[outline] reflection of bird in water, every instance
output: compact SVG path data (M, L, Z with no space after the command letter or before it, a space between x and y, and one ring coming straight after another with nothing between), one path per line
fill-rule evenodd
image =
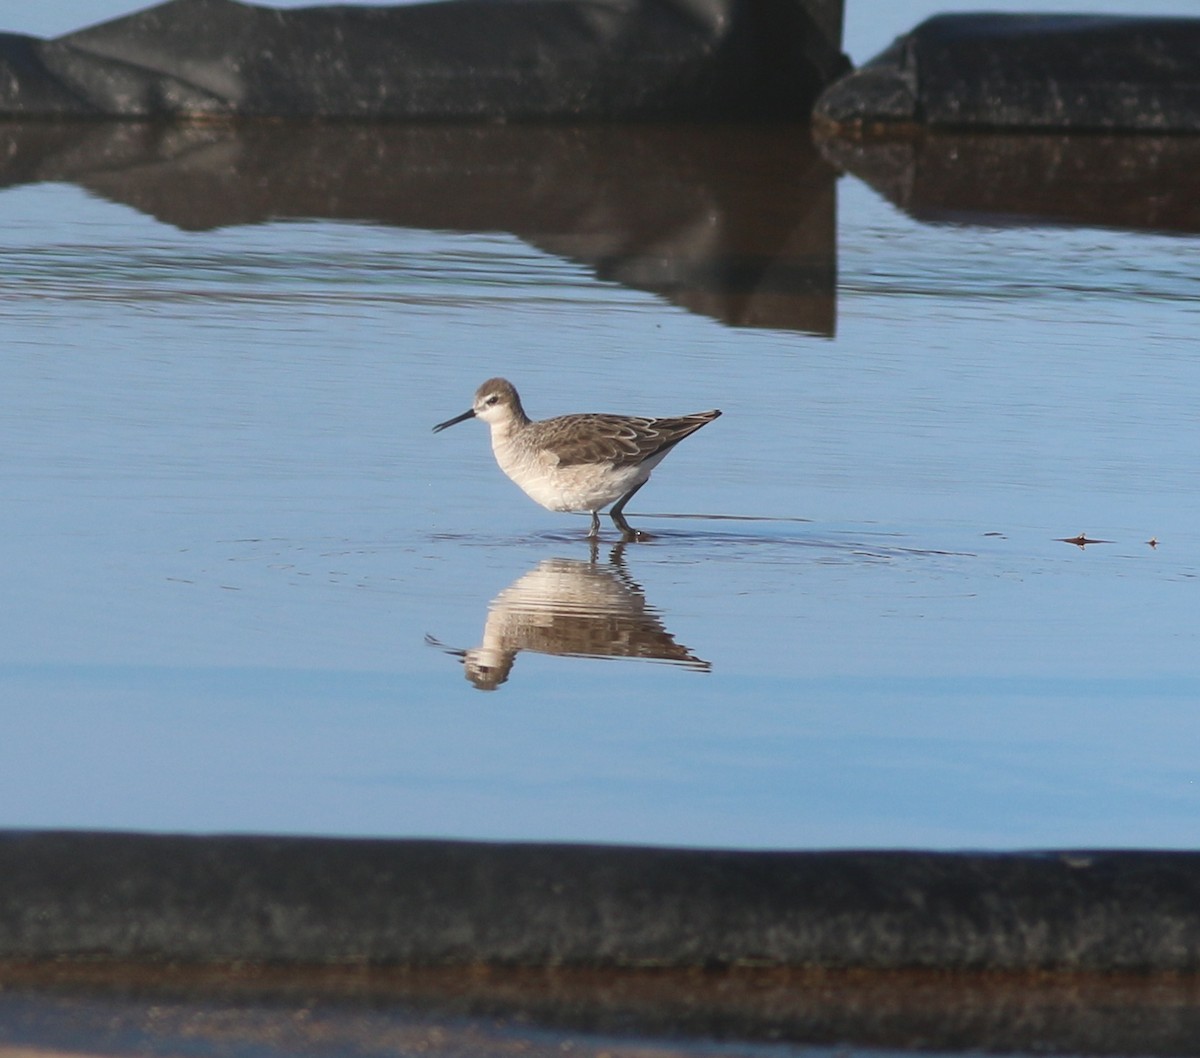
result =
M618 557L609 565L562 558L546 559L497 595L490 605L481 645L467 650L444 649L462 659L467 677L478 689L493 690L507 680L517 654L523 650L574 657L646 659L678 664L697 671L710 671L710 663L694 656L668 633L656 612L646 604L642 588L628 576ZM433 646L443 646L436 639L426 637Z
M490 426L493 451L500 468L534 500L551 511L589 511L592 516L589 538L599 536L599 511L611 503L610 516L625 540L647 539L647 535L631 528L623 515L624 506L649 479L652 472L676 444L722 414L716 410L669 418L650 418L604 414L578 414L531 422L514 387L506 379L493 378L479 386L471 409L434 427L435 433L474 416Z

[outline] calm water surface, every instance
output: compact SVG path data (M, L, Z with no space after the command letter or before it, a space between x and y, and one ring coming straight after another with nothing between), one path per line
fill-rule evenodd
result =
M380 207L316 210L344 198L335 186L245 208L245 187L205 183L244 142L132 147L153 155L116 173L46 161L49 183L9 178L0 198L5 395L0 437L4 606L0 614L0 825L479 837L775 847L1193 846L1200 837L1197 590L1200 501L1195 396L1200 387L1197 237L1190 233L917 221L851 174L840 179L807 147L789 232L745 250L747 206L718 179L663 231L630 218L625 197L589 196L605 217L497 193L495 210L421 227ZM720 406L726 415L675 451L629 511L657 540L620 548L609 530L593 558L585 519L536 507L497 471L479 423L434 436L429 427L466 407L477 383L500 372L516 380L535 416L590 409L669 414ZM755 262L754 279L712 275L728 260ZM407 185L401 210L432 204Z
M1011 203L954 201L917 168L808 144L805 133L668 130L325 130L297 140L270 131L7 128L0 178L0 318L3 324L0 501L0 825L542 839L766 847L1194 846L1200 838L1199 393L1200 227L1160 166L1108 198L1065 193L1069 216L1033 200L1057 179L1049 167ZM656 541L620 548L610 529L593 555L585 518L541 510L500 474L477 422L434 437L430 426L466 408L477 383L499 372L515 380L534 416L589 409L666 415L719 406L726 414L673 453L628 512ZM55 32L117 13L98 5L61 27L6 21L4 29ZM848 48L860 60L875 49L850 11ZM72 5L19 5L66 18ZM1060 164L1077 147L1048 144Z

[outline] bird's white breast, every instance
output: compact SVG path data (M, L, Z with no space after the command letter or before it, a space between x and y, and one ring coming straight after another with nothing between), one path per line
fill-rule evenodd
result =
M522 442L520 435L492 429L492 448L498 464L505 474L536 502L548 509L556 511L594 511L613 503L650 476L651 469L661 460L661 456L636 465L614 466L610 463L575 464L561 467L553 453Z

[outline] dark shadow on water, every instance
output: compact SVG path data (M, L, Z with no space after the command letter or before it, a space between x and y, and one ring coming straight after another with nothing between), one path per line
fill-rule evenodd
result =
M1200 168L1200 136L1076 134L1071 135L922 132L907 136L827 139L820 147L832 164L849 171L916 220L937 223L964 223L994 226L1079 226L1192 235L1200 231L1200 196L1196 192L1196 175Z
M509 232L543 250L584 265L598 278L659 295L674 304L733 326L768 327L832 336L835 328L835 173L814 148L806 126L346 124L260 123L256 124L38 123L0 123L0 188L40 182L69 182L182 229L195 231L293 218L352 221L453 232Z
M462 661L467 679L479 690L495 690L509 678L518 654L525 651L564 657L650 660L669 663L705 673L712 666L678 643L666 629L657 611L646 601L644 589L630 575L625 564L623 543L607 548L592 546L589 560L557 557L544 559L498 594L489 604L480 646L464 649L448 647L431 635L425 641Z

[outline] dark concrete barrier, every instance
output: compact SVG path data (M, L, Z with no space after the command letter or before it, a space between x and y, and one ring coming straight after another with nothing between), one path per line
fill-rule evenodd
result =
M817 92L850 65L840 51L843 0L465 0L383 7L330 6L281 11L228 0L172 0L140 12L48 41L12 34L0 35L0 114L21 117L288 117L333 119L658 118L806 118Z
M29 961L80 958L128 961L239 962L309 965L685 968L773 967L890 970L1195 972L1200 969L1200 853L1080 852L1033 854L942 854L911 852L771 853L559 845L35 832L0 834L0 959Z
M992 14L950 14L931 18L900 38L876 58L829 87L819 98L813 115L818 122L839 127L863 127L900 123L957 128L1107 130L1171 132L1200 132L1200 19L1069 15Z

